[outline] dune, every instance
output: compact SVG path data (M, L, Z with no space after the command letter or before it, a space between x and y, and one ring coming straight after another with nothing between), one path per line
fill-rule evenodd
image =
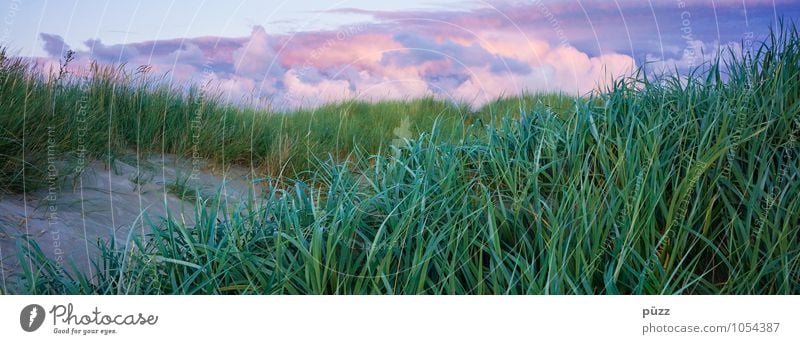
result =
M109 243L112 236L118 244L148 235L149 223L161 223L168 215L175 221L193 227L197 196L214 196L220 193L226 200L238 202L259 189L249 169L238 166L229 166L222 172L204 160L189 161L172 155L153 156L137 161L134 154L130 154L125 161L115 161L111 166L98 162L91 163L78 177L60 184L60 190L40 190L26 194L3 194L0 199L0 250L3 278L7 284L15 281L20 273L25 260L17 258L20 250L27 250L29 244L22 239L27 236L38 245L47 257L69 271L79 270L82 274L93 275L91 259L99 256L98 243Z

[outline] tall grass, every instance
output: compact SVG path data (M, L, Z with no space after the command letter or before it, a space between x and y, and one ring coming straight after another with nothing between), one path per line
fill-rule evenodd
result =
M340 153L316 161L301 180L271 179L265 194L240 204L225 204L220 198L198 199L195 227L187 227L170 218L149 222L152 233L143 241L132 235L126 242L103 242L94 281L81 272L66 271L44 257L36 245L19 245L20 257L34 256L34 268L24 272L22 293L189 294L265 293L269 294L800 294L800 79L800 37L794 25L786 26L750 55L715 61L688 75L668 75L655 78L643 73L616 82L607 89L585 99L563 98L540 101L497 101L483 110L484 119L460 127L451 117L464 111L427 99L408 103L338 104L323 112L340 125L315 127L308 117L287 126L291 119L281 118L282 126L236 125L275 119L248 115L206 124L214 128L232 128L225 144L238 148L222 158L250 162L250 136L255 146L275 144L275 136L301 141L303 131L319 137L337 138L338 127L354 135L343 141L331 139L309 149L316 158L318 150ZM348 146L344 144L364 128L347 128L349 117L366 116L379 123L396 111L430 110L439 105L438 120L414 139L386 147L386 131L400 120L366 135L369 144ZM133 91L122 92L128 99L163 99L155 110L174 102L170 116L189 116L198 104L162 91ZM158 138L183 131L159 133L151 149L179 142ZM131 119L149 115L129 105ZM138 141L127 137L118 143L122 147ZM171 151L186 153L188 148L177 145ZM254 126L265 132L248 133Z
M44 70L26 59L10 57L0 49L0 126L3 130L0 141L3 159L0 163L0 192L19 192L41 188L46 181L48 153L71 166L93 159L110 160L131 149L141 153L168 153L208 159L213 162L247 164L264 173L293 175L308 170L318 155L344 156L357 147L374 152L392 142L394 129L406 118L410 121L414 133L428 129L436 118L441 118L451 126L470 117L472 112L467 106L426 98L407 101L382 101L374 103L346 101L315 108L281 112L235 106L223 100L221 94L203 87L171 85L151 74L146 65L132 71L122 66L104 66L93 64L84 69L70 65L72 55L66 56L58 71Z

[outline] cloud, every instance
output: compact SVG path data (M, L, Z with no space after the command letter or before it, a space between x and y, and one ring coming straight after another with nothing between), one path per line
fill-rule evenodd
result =
M59 58L70 48L64 41L62 37L53 34L41 33L40 38L43 42L43 47L46 53L52 57Z
M85 62L91 59L110 64L125 63L130 66L151 65L156 72L169 72L173 81L207 81L227 93L232 100L269 98L278 107L314 106L329 101L353 98L369 99L404 98L429 95L481 104L501 95L512 95L526 91L586 93L632 71L640 60L661 67L675 65L683 69L695 62L687 51L710 50L740 40L743 34L757 28L745 28L741 7L746 6L748 23L770 22L776 9L791 16L799 11L785 1L719 0L713 4L689 2L682 6L675 2L648 2L629 0L613 2L596 0L576 1L541 0L537 1L491 1L481 6L460 9L432 11L369 11L354 9L339 9L331 12L366 14L373 20L326 31L309 31L286 34L271 34L258 25L246 37L196 37L108 45L97 39L87 39L79 53ZM41 34L45 49L52 59L57 59L66 45L58 35Z
M491 71L496 74L509 73L524 75L531 73L532 69L529 65L521 61L512 58L498 57L492 61L491 66Z
M250 37L243 43L241 47L233 52L233 62L235 73L240 76L248 77L254 80L262 80L266 78L277 78L283 75L286 71L278 61L270 38L263 27L257 26L253 29Z
M84 45L88 47L91 56L101 61L105 61L113 63L121 63L127 61L135 60L140 54L135 45L121 44L107 46L98 39L89 39L84 42Z

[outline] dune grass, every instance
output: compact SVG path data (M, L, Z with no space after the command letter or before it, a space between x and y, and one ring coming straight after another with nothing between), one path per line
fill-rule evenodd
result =
M280 112L232 105L219 93L195 86L171 85L150 74L146 65L132 71L126 68L93 64L84 70L70 68L71 53L64 57L59 71L45 71L25 59L9 57L0 49L0 103L2 107L0 147L4 159L0 162L0 192L20 192L42 188L48 180L48 155L72 167L90 160L100 159L112 163L115 158L132 150L141 153L165 153L206 159L216 163L234 163L248 165L265 174L294 176L312 168L317 157L330 154L341 159L357 148L374 153L387 148L395 138L394 131L405 119L410 123L410 134L416 135L430 128L437 118L450 131L481 118L487 119L491 108L501 103L504 110L513 107L514 99L499 100L484 109L473 111L465 104L455 104L430 97L404 101L344 101L315 108ZM561 106L572 97L551 95L536 98L535 102L552 102ZM516 113L527 102L534 102L533 95L517 99ZM62 178L72 172L65 168L58 171Z
M23 163L17 152L42 152L45 122L64 132L57 145L64 153L75 147L76 100L89 93L91 116L101 119L86 131L93 154L136 147L144 151L192 154L187 128L197 110L203 113L200 156L225 162L294 166L297 179L274 173L266 193L241 204L227 204L220 197L196 198L196 226L188 227L172 218L147 220L152 233L143 240L132 234L125 242L102 242L94 280L46 259L37 245L18 245L21 260L33 256L33 268L24 265L22 293L183 294L800 294L800 71L800 37L794 25L786 25L750 55L715 61L687 75L652 78L644 73L615 82L609 88L585 98L527 96L493 103L472 114L467 108L430 99L372 104L347 102L292 114L265 114L204 99L197 91L184 96L162 87L137 84L135 75L116 83L100 78L83 86L46 81L15 60L4 59L2 93L4 144L3 181L11 191L26 186L17 175ZM413 126L411 137L396 139L406 117ZM96 72L114 79L122 76L97 68ZM25 168L36 169L37 160L24 160ZM41 121L19 119L22 112Z

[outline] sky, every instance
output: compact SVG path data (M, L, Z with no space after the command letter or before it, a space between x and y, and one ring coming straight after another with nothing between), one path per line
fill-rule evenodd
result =
M800 16L800 0L531 0L527 1L413 0L394 2L367 0L325 1L321 0L289 1L187 1L3 0L0 4L0 44L13 54L38 59L45 68L55 66L68 49L77 52L72 68L77 75L93 61L105 64L124 64L132 68L147 64L157 74L176 84L195 83L221 92L232 101L256 101L278 107L314 106L344 99L404 99L430 95L480 105L500 96L531 92L559 92L584 95L644 65L650 70L689 70L714 57L721 48L740 53L754 49L781 17L790 21Z

